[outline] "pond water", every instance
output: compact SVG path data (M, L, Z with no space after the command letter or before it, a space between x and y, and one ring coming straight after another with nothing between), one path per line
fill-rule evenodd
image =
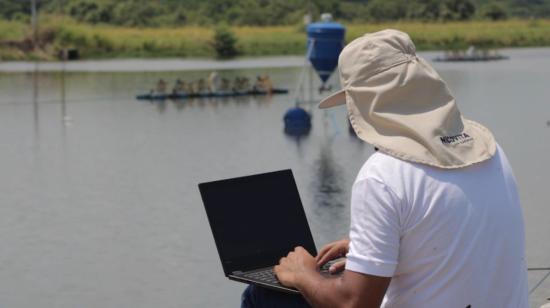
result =
M68 72L61 74L58 63L42 72L32 73L33 65L26 63L0 65L0 201L0 307L237 307L244 285L224 278L197 187L198 182L287 168L293 169L317 247L345 236L348 228L350 187L359 168L372 152L372 148L349 133L345 108L323 111L315 109L312 103L303 106L312 112L312 128L308 135L297 138L284 134L282 116L295 102L295 93L265 97L222 98L156 102L136 101L133 96L149 90L159 77L172 82L177 78L189 80L207 76L210 71L198 69L220 69L220 75L231 78L241 74L252 78L261 73L268 73L278 87L294 89L298 82L301 62L295 58L255 59L264 68L253 68L253 64L207 62L191 67L171 59L160 65L168 71L139 70L140 61L124 62L92 62L68 64ZM435 67L449 84L464 115L488 126L508 155L518 180L526 225L528 265L532 267L550 266L550 197L548 193L550 137L550 49L503 50L510 60L484 63L434 63ZM550 294L550 283L548 279L530 296L533 307L540 306ZM547 272L529 272L530 288ZM317 102L321 96L313 89L305 93ZM435 53L423 53L430 60Z

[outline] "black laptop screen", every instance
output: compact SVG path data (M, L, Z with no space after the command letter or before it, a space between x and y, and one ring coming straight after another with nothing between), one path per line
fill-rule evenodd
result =
M274 172L206 183L198 184L225 273L228 274L236 270L246 270L274 265L293 248L300 245L307 249L311 254L316 254L315 247L291 170L283 170Z

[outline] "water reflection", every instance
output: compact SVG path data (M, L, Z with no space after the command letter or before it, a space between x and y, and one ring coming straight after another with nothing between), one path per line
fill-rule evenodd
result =
M267 95L261 95L259 96L246 96L224 97L198 97L175 99L142 100L139 102L145 102L155 106L160 115L161 114L165 113L168 105L172 103L177 111L181 111L186 108L190 108L197 107L201 109L209 108L216 109L228 106L231 104L246 107L253 103L257 106L261 107L265 107L270 105L274 97Z
M34 132L36 140L36 144L38 144L39 138L39 116L38 93L38 89L39 91L38 82L38 63L34 63L34 70L32 73L32 84L33 82L32 89L33 89L32 96L33 110L33 114Z
M166 104L167 106L166 100L161 100L157 102L156 101L157 112L158 110L159 114L163 114L166 110Z
M63 62L63 70L61 71L60 78L60 95L61 117L61 125L62 129L63 141L65 141L66 133L66 127L71 126L72 124L72 119L70 115L69 115L67 111L66 94L66 81L65 62Z
M285 126L284 131L285 134L290 137L298 141L302 138L304 138L308 136L311 129L311 126L301 126L297 127L293 126Z
M285 126L284 129L284 134L289 138L295 141L299 157L303 157L302 146L301 148L302 143L309 135L311 128L311 126L294 127L292 126Z
M312 220L314 228L316 231L317 244L322 245L327 243L346 236L349 224L349 208L347 205L349 193L346 178L346 173L343 167L336 160L333 155L333 148L334 144L331 142L327 142L321 146L318 159L313 162L313 173L311 179L310 194L313 198L313 207L311 208L313 216Z
M177 111L180 112L186 107L187 103L187 101L182 99L177 99L172 101Z
M344 168L333 159L331 143L328 143L320 147L320 155L314 164L315 171L314 184L313 182L315 194L314 196L315 204L321 207L338 207L340 208L345 206L344 200L345 202L344 190L342 186L345 181L343 174L344 174Z

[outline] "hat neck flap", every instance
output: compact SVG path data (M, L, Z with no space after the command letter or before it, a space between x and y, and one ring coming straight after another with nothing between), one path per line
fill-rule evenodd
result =
M464 119L456 105L455 99L445 83L430 65L421 58L416 57L411 60L364 80L358 79L345 87L346 97L350 121L358 136L365 141L374 145L384 152L401 159L443 168L460 168L488 159L494 155L496 146L493 136L486 128L477 123Z

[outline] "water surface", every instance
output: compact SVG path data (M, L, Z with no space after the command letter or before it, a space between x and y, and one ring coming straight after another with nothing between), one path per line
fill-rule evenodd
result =
M0 246L0 307L236 307L244 285L224 278L196 185L204 181L287 168L293 169L317 247L345 236L349 222L350 187L359 168L372 152L372 148L349 133L345 108L321 111L307 105L313 116L313 126L309 135L296 138L284 134L282 117L286 110L294 105L295 95L207 99L151 103L133 99L135 94L147 91L159 77L172 81L179 77L189 80L207 76L208 71L183 70L190 67L176 67L176 71L88 72L78 65L65 75L58 71L0 73ZM519 184L526 225L528 265L533 266L550 266L550 223L550 197L548 193L550 118L548 76L550 69L550 49L503 50L511 58L507 61L482 63L436 63L435 67L448 82L464 115L485 124L491 129L511 161ZM223 76L246 75L253 79L258 73L269 73L277 86L293 89L298 81L300 71L294 57L287 61L279 58L266 68L256 69L245 66L237 69L213 64L193 68L218 68ZM550 294L550 281L546 281L531 297L533 306L538 307ZM546 273L531 273L529 277L532 286Z

